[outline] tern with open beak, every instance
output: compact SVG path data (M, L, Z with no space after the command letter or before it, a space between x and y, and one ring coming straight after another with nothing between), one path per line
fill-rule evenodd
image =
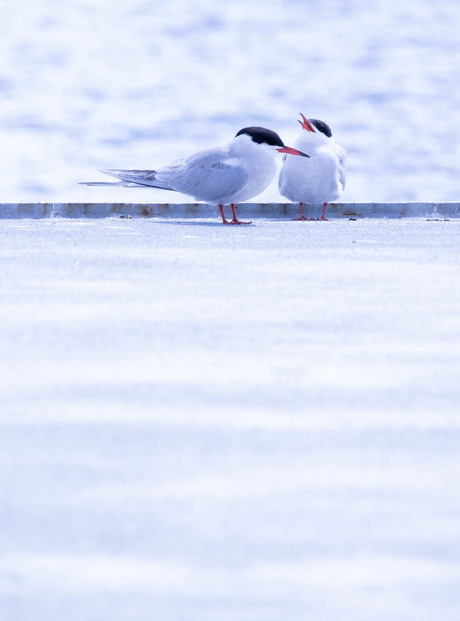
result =
M297 158L293 158L288 155L284 156L279 178L279 192L289 200L300 203L300 217L295 220L309 220L303 213L303 203L323 204L323 214L316 220L327 220L325 213L328 202L332 202L339 199L345 187L345 150L334 141L330 127L325 122L314 119L307 119L301 114L302 119L300 122L303 131L295 143L296 148L307 151L310 156L309 160Z

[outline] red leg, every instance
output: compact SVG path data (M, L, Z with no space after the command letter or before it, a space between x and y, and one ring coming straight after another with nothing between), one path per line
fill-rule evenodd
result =
M300 217L298 218L293 218L293 220L298 221L303 221L310 220L310 218L305 217L303 213L303 202L299 202L300 210Z
M230 224L230 222L226 220L225 215L223 209L223 205L221 204L219 204L219 208L221 215L223 224Z
M329 220L325 217L325 213L327 206L328 203L326 201L323 205L323 211L321 217L317 219L320 220L325 221Z
M299 218L295 218L292 220L301 221L310 221L314 220L319 221L325 221L329 220L325 217L325 213L327 206L327 202L323 204L323 211L321 217L317 218L309 218L303 215L303 203L301 202L299 203L300 209L300 216Z
M248 221L250 222L241 221L237 219L235 210L235 206L232 202L230 205L233 217L232 222L231 220L230 224L251 224L252 222Z

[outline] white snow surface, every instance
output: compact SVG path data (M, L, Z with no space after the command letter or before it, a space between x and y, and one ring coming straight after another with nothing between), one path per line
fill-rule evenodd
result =
M332 127L335 138L348 151L345 202L388 201L457 201L460 195L460 125L457 118L460 107L460 48L459 39L460 3L456 0L420 0L410 3L393 0L228 0L220 3L207 0L65 0L1 0L0 13L0 141L1 148L0 185L3 202L59 201L66 202L187 202L183 196L156 190L109 189L78 187L78 182L104 179L97 168L155 168L201 149L228 142L242 126L261 125L277 130L288 145L299 133L298 113L324 120ZM276 179L259 200L280 201Z
M418 219L309 222L261 220L251 227L224 227L215 220L108 219L68 219L0 220L0 335L2 402L0 445L1 501L0 524L0 607L5 621L210 620L276 621L280 619L452 621L459 619L460 541L459 501L460 305L459 264L460 222Z

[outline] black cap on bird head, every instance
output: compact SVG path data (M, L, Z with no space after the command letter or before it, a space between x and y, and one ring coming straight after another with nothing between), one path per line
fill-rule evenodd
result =
M300 120L298 121L301 125L303 129L310 132L314 132L317 130L322 133L328 137L332 137L332 132L330 127L323 121L315 119L307 119L301 112L300 115L302 117L302 121Z
M266 144L275 147L275 150L279 152L306 157L310 157L310 156L294 148L285 146L285 145L277 133L269 129L255 126L256 127L249 127L241 129L235 136L235 138L241 135L247 135L257 144Z
M236 135L235 137L244 134L248 135L253 141L259 144L265 143L274 146L285 147L283 142L277 133L269 129L264 128L262 127L254 126L241 129Z

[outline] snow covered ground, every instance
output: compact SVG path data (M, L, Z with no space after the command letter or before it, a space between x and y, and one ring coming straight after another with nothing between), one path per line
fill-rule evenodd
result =
M340 220L307 223L257 219L252 227L222 227L216 214L212 219L86 219L0 220L0 619L7 621L389 621L457 621L460 617L459 423L460 383L460 219ZM189 198L158 191L83 187L78 182L103 178L97 167L155 167L197 150L229 141L242 126L263 125L278 131L287 144L296 138L298 112L327 121L348 153L345 202L460 200L460 87L459 2L451 1L345 0L161 0L2 0L0 11L0 202L188 202ZM279 202L276 181L256 200Z
M0 340L2 399L0 446L0 607L4 621L211 620L277 621L281 619L457 621L460 613L459 428L460 382L460 220L332 220L327 223L258 220L252 227L225 227L213 220L107 219L0 220Z

